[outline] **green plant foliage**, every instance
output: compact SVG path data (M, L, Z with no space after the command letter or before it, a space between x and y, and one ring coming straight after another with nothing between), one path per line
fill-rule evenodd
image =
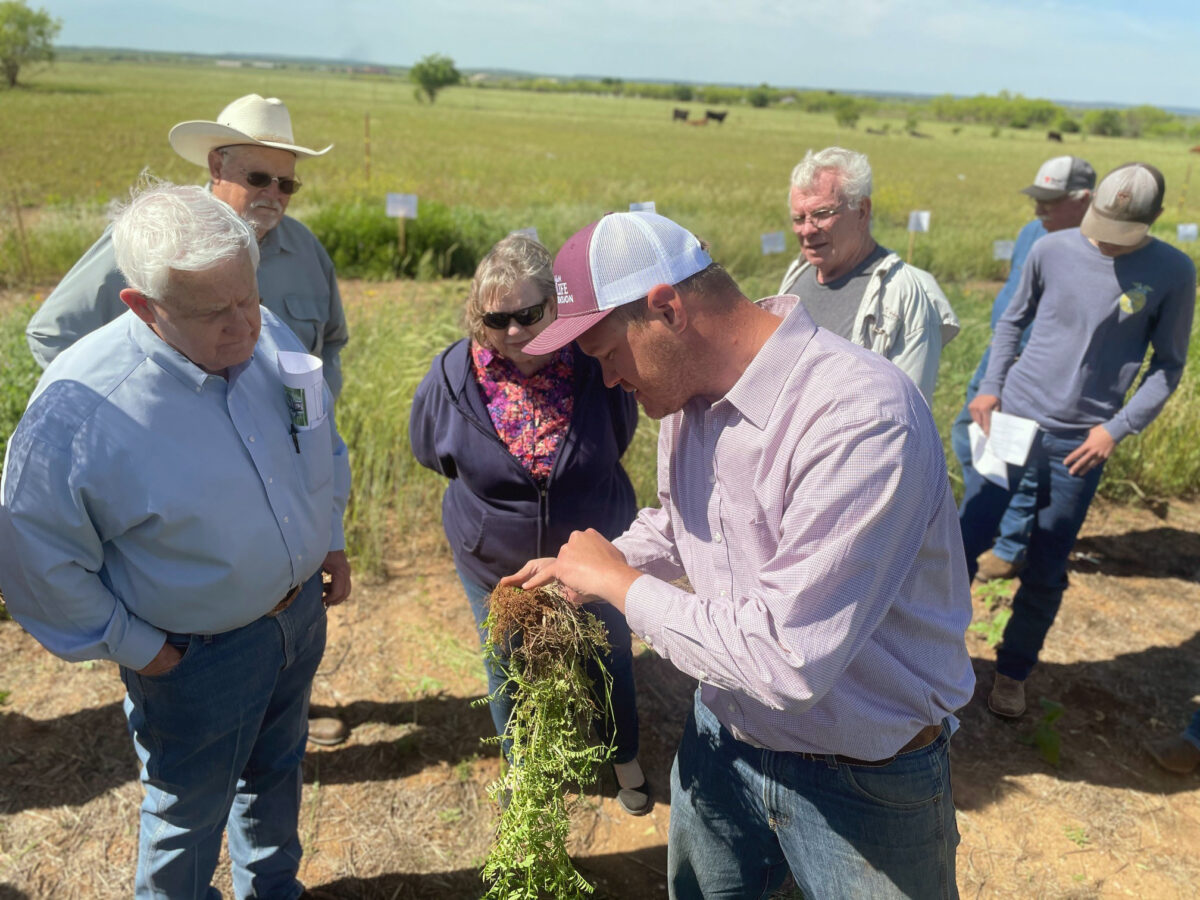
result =
M983 635L989 646L995 648L1002 638L1004 630L1013 613L1008 607L999 610L988 620L974 623L969 626L970 631Z
M50 62L54 57L53 42L62 28L62 21L51 16L44 8L32 9L22 0L8 0L0 3L0 68L4 74L5 82L9 88L15 88L20 68L38 62Z
M1039 702L1044 712L1031 734L1021 738L1022 742L1036 747L1044 760L1056 768L1060 764L1061 744L1061 737L1054 726L1065 710L1062 704L1041 697Z
M41 374L27 346L24 335L24 327L35 307L31 302L18 306L7 313L0 321L0 459L3 459L8 439L14 430L27 404L29 396Z
M510 606L494 594L486 627L492 640L510 644L509 679L500 690L510 692L515 706L502 739L511 742L511 766L488 790L502 808L497 832L481 875L488 886L487 897L497 900L532 900L587 897L594 889L572 865L567 848L572 804L564 793L569 785L593 783L599 767L611 757L612 746L590 743L591 722L597 712L592 683L585 668L590 659L598 664L608 645L605 627L593 615L568 603L562 595L541 589L536 615L513 619ZM487 643L485 653L491 665L502 663L494 643ZM513 643L510 623L523 620L519 643ZM611 678L605 670L600 695L610 697ZM511 588L522 604L536 595Z
M459 84L462 77L450 57L439 54L432 54L424 57L412 66L409 72L410 80L417 85L418 92L426 95L431 103L435 101L438 93L445 87Z

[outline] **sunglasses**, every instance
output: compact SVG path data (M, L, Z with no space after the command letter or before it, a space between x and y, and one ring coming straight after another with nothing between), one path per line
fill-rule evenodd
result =
M512 312L491 312L482 314L482 321L486 327L496 330L506 330L511 319L516 321L518 325L525 327L531 326L543 318L547 301L543 299L540 303Z
M246 182L252 187L261 189L267 187L273 182L277 182L280 192L286 195L293 195L301 188L302 182L293 178L275 176L259 171L248 171L244 173Z

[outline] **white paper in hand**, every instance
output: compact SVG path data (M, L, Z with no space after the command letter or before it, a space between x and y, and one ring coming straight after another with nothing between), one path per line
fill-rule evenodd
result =
M972 465L980 475L989 481L1007 489L1009 485L1007 464L989 449L988 438L979 425L973 422L968 427L968 436L971 449Z
M1034 420L994 411L991 416L988 440L989 450L999 458L1012 465L1023 466L1026 462L1033 441L1039 428Z

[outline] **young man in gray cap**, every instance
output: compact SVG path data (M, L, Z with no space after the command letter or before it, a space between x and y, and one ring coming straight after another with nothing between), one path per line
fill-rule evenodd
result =
M955 710L969 700L975 681L963 638L972 610L940 437L916 385L892 363L815 325L796 297L785 295L751 303L690 232L651 213L616 213L588 227L567 241L554 263L559 317L524 349L544 354L576 338L581 350L599 360L606 383L633 392L649 416L662 419L658 457L659 508L642 510L627 532L611 543L594 530L573 533L556 559L536 560L506 580L534 586L558 578L577 599L601 600L621 610L650 647L700 682L672 772L668 875L672 898L767 896L791 871L806 897L955 897L956 826L947 754Z
M994 302L991 315L992 330L1005 311L1019 284L1025 260L1034 243L1048 233L1079 226L1087 209L1095 183L1095 171L1087 161L1071 156L1062 156L1046 161L1039 169L1032 184L1020 191L1034 199L1036 218L1024 226L1018 234L1011 259L1009 276ZM1024 564L1026 547L1036 513L1036 495L1031 484L1016 486L1008 508L1001 521L995 545L980 557L976 577L981 582L1014 576ZM967 387L965 403L951 430L951 443L961 466L965 484L981 478L973 467L968 431L972 419L967 406L978 392L989 363L989 350L985 349L979 364ZM1028 340L1029 328L1025 328L1018 346L1018 353Z
M333 147L315 150L295 144L289 111L282 100L250 94L229 103L214 120L185 121L172 127L167 139L181 157L208 170L212 194L230 206L254 228L259 244L260 261L256 275L261 302L288 325L309 352L321 358L325 378L336 400L342 386L340 355L349 335L333 263L309 228L284 214L292 196L302 185L295 175L296 159L320 157ZM34 359L44 368L75 341L128 311L119 294L128 286L116 263L111 225L66 275L30 319L25 332ZM327 745L341 743L347 737L348 727L336 717L319 717L310 722L310 741Z
M1008 485L1032 478L1041 499L1011 617L997 652L997 671L988 706L998 715L1018 718L1025 710L1024 683L1035 666L1066 589L1068 557L1108 459L1120 440L1149 426L1179 383L1185 364L1196 292L1196 268L1185 254L1148 234L1162 208L1165 183L1160 171L1144 163L1132 163L1111 171L1100 184L1079 229L1067 229L1043 238L1031 250L1016 294L997 324L986 375L968 410L986 433L994 410L1034 420L1039 428L1024 467L1009 466ZM991 545L1012 492L981 477L967 488L959 514L970 574L974 575L978 556ZM1147 373L1128 403L1123 402L1150 346L1154 350ZM1032 324L1029 341L1016 359L1023 329Z

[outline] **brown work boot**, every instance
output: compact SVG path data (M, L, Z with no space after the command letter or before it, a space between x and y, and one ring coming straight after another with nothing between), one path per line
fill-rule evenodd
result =
M993 687L988 699L989 709L998 716L1009 718L1019 718L1025 711L1026 707L1024 683L1003 675L997 672L995 676Z
M331 746L339 744L345 741L349 733L349 727L339 719L331 717L321 717L308 719L308 741L318 745Z
M977 573L975 577L981 584L994 580L1014 578L1023 567L1023 563L1017 563L1006 560L996 555L991 549L979 556Z
M1169 772L1184 775L1192 773L1200 764L1200 750L1181 735L1175 735L1164 739L1144 744L1147 750L1158 765Z

